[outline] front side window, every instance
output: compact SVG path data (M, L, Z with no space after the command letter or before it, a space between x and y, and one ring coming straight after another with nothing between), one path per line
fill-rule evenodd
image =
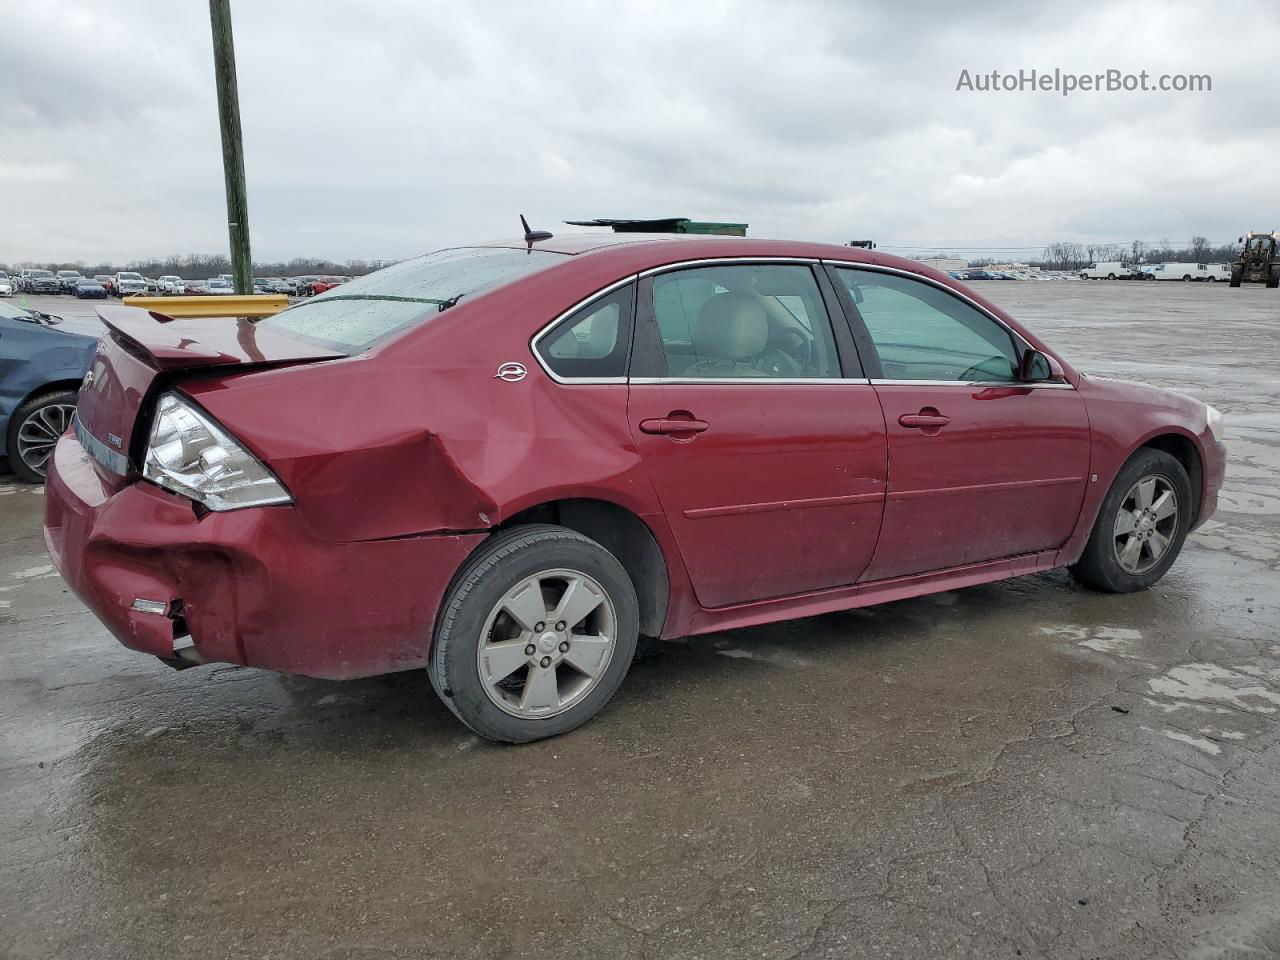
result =
M563 379L625 378L631 337L631 321L635 284L626 285L580 308L539 339L535 347L543 361L555 375Z
M666 363L666 377L684 379L774 378L779 379L833 379L842 376L828 316L811 267L797 264L742 264L685 269L657 276L652 280L652 307Z
M462 298L493 290L524 276L566 261L566 256L546 251L488 247L450 249L408 260L341 285L259 322L263 327L349 353L358 352L457 303ZM305 280L312 283L320 278L311 276Z
M884 379L903 380L990 382L1017 382L1017 352L1013 338L1005 328L974 307L937 286L906 277L866 270L842 268L836 270L851 296L877 352Z

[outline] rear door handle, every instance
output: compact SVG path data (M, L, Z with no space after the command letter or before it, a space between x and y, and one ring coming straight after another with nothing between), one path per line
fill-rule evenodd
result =
M700 433L708 429L709 423L695 419L679 419L667 417L668 418L654 418L642 420L639 425L641 432L648 434L665 434Z
M939 428L950 424L950 419L943 415L922 414L906 414L899 417L900 425L910 428Z

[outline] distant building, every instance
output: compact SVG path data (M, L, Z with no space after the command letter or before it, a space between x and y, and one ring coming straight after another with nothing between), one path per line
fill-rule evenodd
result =
M917 262L934 268L940 271L945 272L957 271L967 269L969 265L967 260L960 258L917 258Z

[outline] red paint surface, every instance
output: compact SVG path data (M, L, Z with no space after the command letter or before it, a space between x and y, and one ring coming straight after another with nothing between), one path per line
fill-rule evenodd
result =
M699 633L858 606L1048 569L1077 559L1110 480L1134 449L1160 435L1189 439L1203 462L1200 522L1214 510L1225 459L1195 401L1148 387L1087 378L1000 310L937 271L883 254L812 244L720 238L613 241L607 237L555 239L542 247L576 255L505 288L475 296L361 356L344 358L240 321L161 321L142 311L116 308L79 408L84 427L101 440L114 433L133 468L119 477L89 459L73 436L62 439L49 474L46 532L52 555L72 587L126 646L164 656L172 651L174 620L128 610L134 596L178 604L204 658L329 677L347 677L419 666L425 661L438 608L456 570L496 525L533 506L571 497L605 500L631 511L653 532L671 585L664 636ZM567 308L615 281L650 268L685 260L744 256L812 257L896 266L966 292L1046 354L1075 389L855 384L558 384L546 376L529 349L532 336ZM182 390L273 469L294 497L294 504L203 515L135 475L155 400L166 389ZM706 430L645 432L641 421L699 420ZM493 378L498 365L514 360L530 371L518 384Z

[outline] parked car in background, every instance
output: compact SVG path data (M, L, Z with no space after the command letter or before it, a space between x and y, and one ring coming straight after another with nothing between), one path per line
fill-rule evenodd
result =
M313 294L318 294L326 292L343 283L339 278L330 276L323 276L317 278L311 282L311 289Z
M113 295L115 288L115 278L111 275L96 275L92 278L105 288L109 295Z
M38 269L23 270L23 292L35 294L56 294L61 291L60 282L57 276L48 270Z
M157 278L158 290L161 294L168 295L179 295L186 292L185 282L180 277L172 275L166 275Z
M336 679L422 667L452 713L483 737L519 743L569 731L600 710L624 681L639 635L672 638L857 607L1066 566L1085 584L1116 593L1149 588L1171 567L1188 532L1213 515L1225 467L1221 414L1182 394L1082 375L1034 333L972 290L910 260L834 245L744 239L599 234L448 249L401 263L261 320L168 321L145 310L103 308L107 327L71 433L58 442L46 497L46 539L63 578L123 644L177 666L223 661ZM342 416L319 417L339 395Z
M1154 264L1149 269L1155 280L1163 280L1192 281L1207 278L1208 274L1206 266L1202 264L1178 262Z
M213 278L204 283L204 293L208 295L216 295L227 296L235 294L234 286L231 281L220 278Z
M131 295L145 295L147 291L146 282L140 273L129 271L122 271L115 274L115 283L114 294L121 298Z
M128 297L137 294L147 294L147 282L140 273L135 273L131 270L123 270L115 276L115 297Z
M0 270L0 296L7 297L12 296L14 289L13 281L9 276L6 271Z
M146 288L147 294L157 294L159 291L158 281L153 278L148 278L144 277L144 281Z
M109 295L107 289L96 279L82 277L74 289L74 295L79 299L106 299Z
M58 280L60 292L67 293L74 292L76 286L81 279L83 279L80 273L74 270L60 270L55 273Z
M98 336L91 334L97 325L85 321L80 327L56 317L8 303L0 303L0 453L19 480L41 482L55 443L68 426L75 407L77 391L94 352Z
M1133 271L1130 265L1117 261L1107 261L1091 263L1079 273L1082 279L1128 279Z

